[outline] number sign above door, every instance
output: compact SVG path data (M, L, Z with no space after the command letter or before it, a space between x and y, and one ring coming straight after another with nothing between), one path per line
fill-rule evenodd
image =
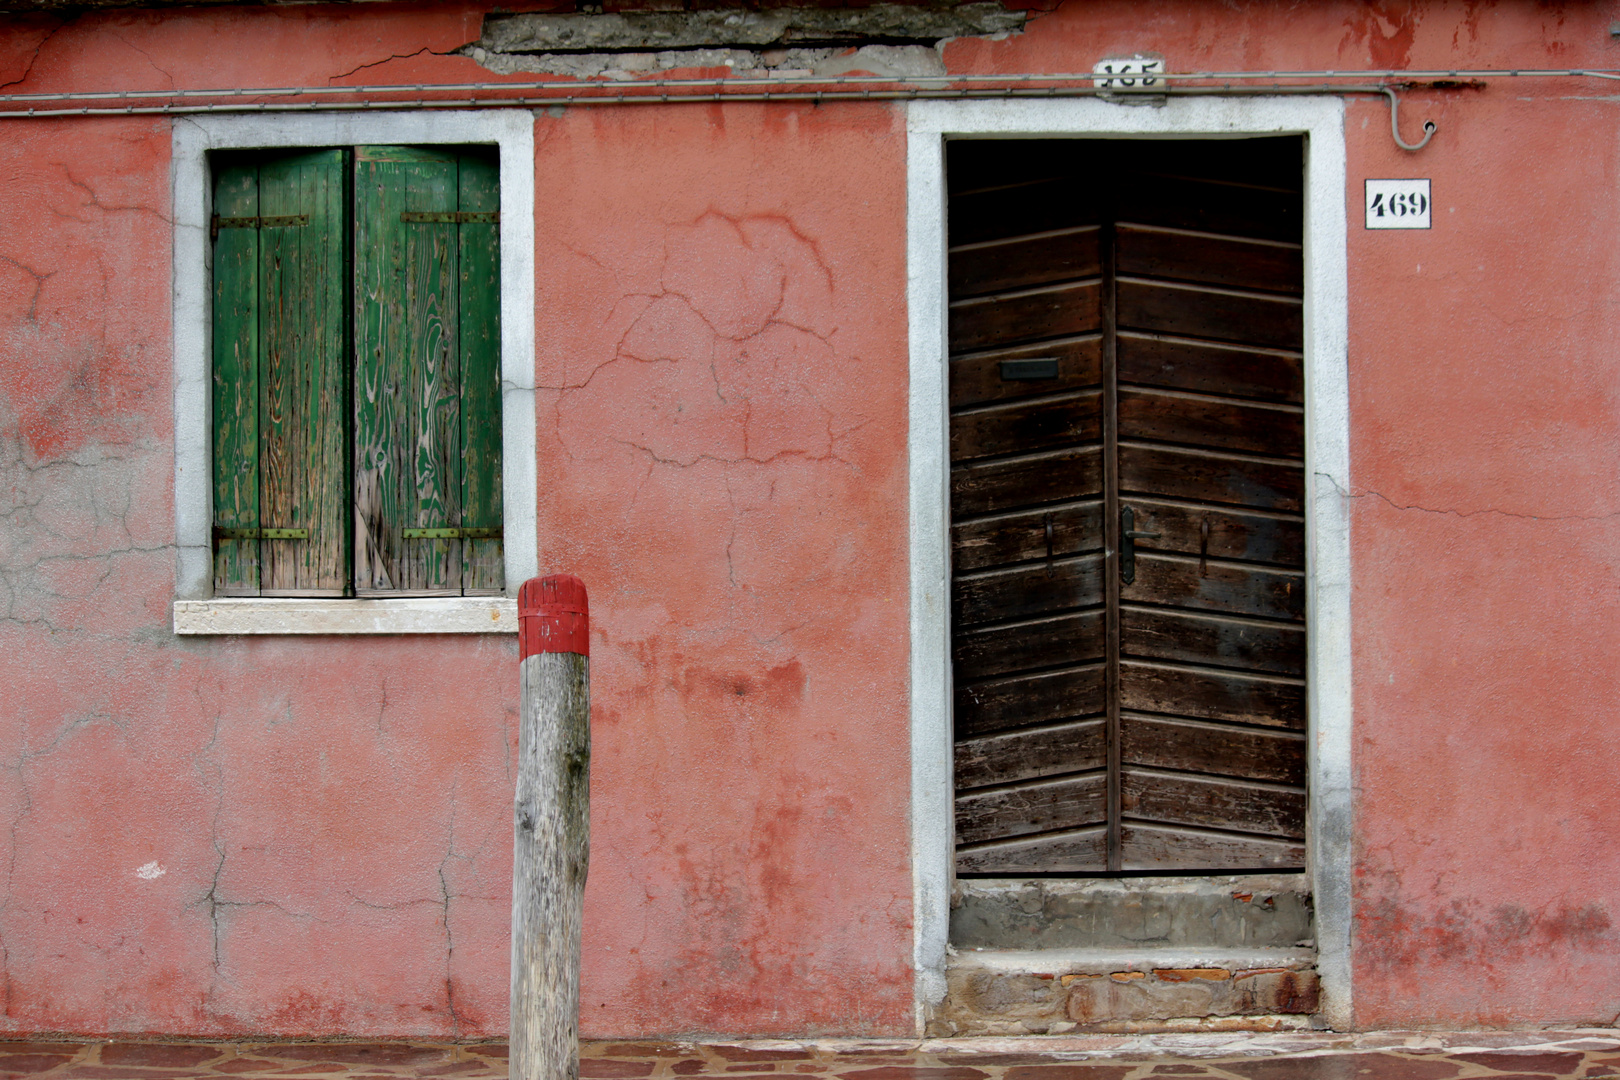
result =
M1366 229L1431 229L1430 179L1420 179L1370 179L1365 181L1366 214L1365 225Z

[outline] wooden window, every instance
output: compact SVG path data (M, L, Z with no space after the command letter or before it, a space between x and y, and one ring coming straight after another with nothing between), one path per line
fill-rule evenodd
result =
M499 358L499 191L496 155L478 148L365 147L233 156L217 160L214 176L213 403L214 590L220 596L405 596L494 595L503 591Z

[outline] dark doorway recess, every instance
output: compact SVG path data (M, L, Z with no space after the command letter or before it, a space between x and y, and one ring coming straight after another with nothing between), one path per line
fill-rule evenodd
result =
M953 623L957 868L961 874L1076 874L1297 869L1304 865L1306 746L1302 324L1302 138L1215 141L963 140L948 144Z

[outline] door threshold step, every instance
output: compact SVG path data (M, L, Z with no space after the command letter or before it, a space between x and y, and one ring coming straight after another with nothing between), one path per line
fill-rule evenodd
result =
M1106 879L1018 878L958 879L953 889L950 940L958 949L1060 950L1086 948L1135 953L1145 950L1200 950L1287 949L1314 945L1313 914L1308 877L1300 872L1172 877L1127 877Z
M1011 949L955 949L947 964L947 969L977 970L1007 974L1026 974L1052 977L1073 974L1097 975L1168 970L1250 971L1262 969L1307 970L1315 968L1318 956L1314 948L1197 948L1154 947L1130 949L1106 948L1074 948L1027 950Z
M959 1036L1221 1030L1280 1030L1313 1028L1320 1001L1314 948L1210 948L1107 949L1075 948L1033 950L955 949L946 967L947 994L927 1025L930 1036Z

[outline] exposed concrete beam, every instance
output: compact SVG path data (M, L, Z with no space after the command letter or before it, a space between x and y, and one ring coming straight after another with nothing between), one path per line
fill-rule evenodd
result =
M795 46L881 44L929 44L951 37L986 35L1022 30L1026 13L1008 10L997 3L971 3L939 9L885 3L863 8L782 8L760 11L730 9L683 12L641 12L598 14L523 14L486 17L478 46L492 53L594 53L631 51L646 52L710 47L777 48Z

